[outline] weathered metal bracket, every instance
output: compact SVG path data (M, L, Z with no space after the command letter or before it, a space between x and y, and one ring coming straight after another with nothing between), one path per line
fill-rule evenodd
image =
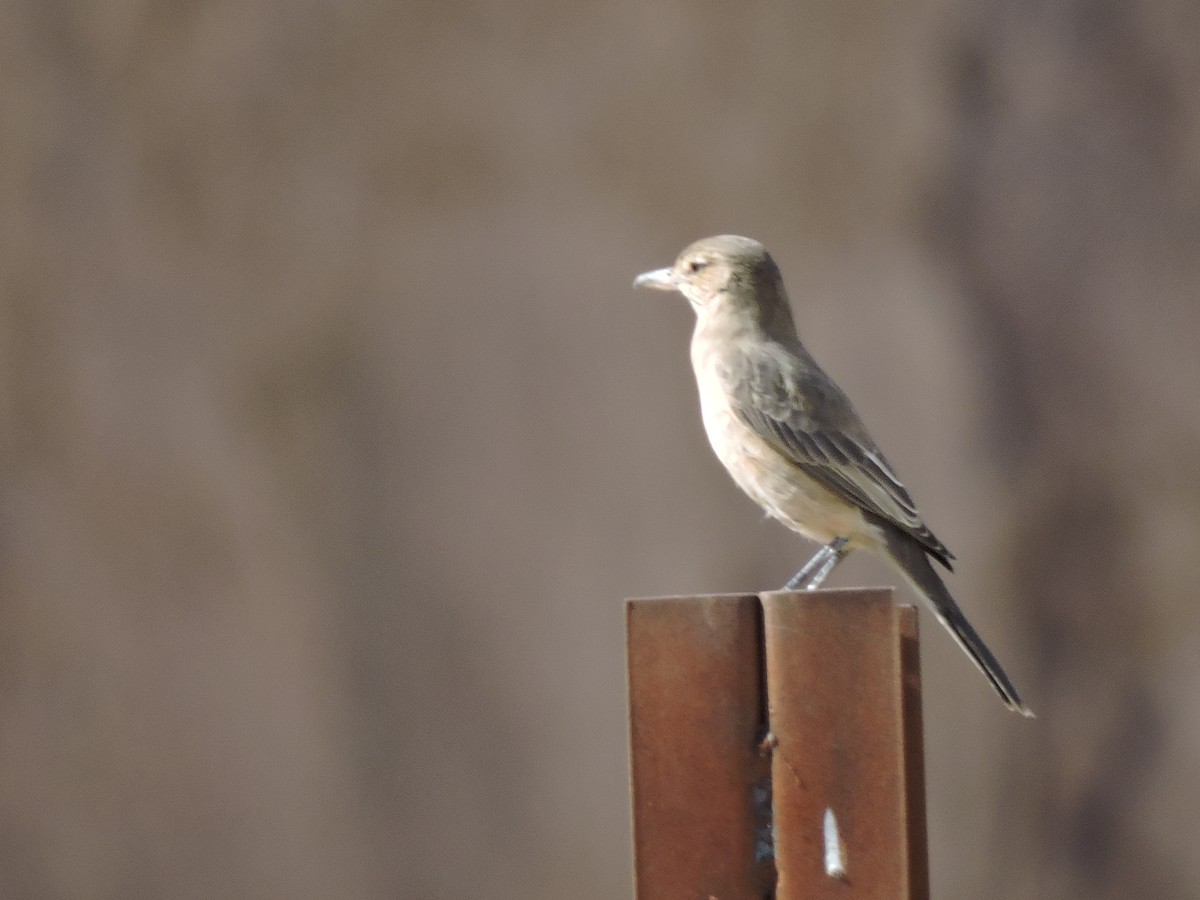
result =
M928 882L917 617L914 608L895 606L890 588L629 600L627 605L631 744L636 887L639 900L803 898L928 898Z

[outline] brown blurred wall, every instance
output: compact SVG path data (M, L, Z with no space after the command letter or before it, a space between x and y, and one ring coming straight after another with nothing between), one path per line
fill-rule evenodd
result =
M622 597L778 587L810 548L767 521L728 482L704 444L685 354L691 315L681 301L632 293L629 280L704 234L734 230L764 239L784 267L807 344L851 393L936 528L962 561L952 586L1041 717L1031 724L1006 714L937 628L926 628L924 653L933 891L939 897L1180 898L1200 896L1200 860L1192 847L1200 806L1200 643L1194 589L1200 578L1200 19L1189 2L1010 4L470 4L319 2L49 4L17 0L0 7L0 890L2 898L606 898L630 896ZM889 582L877 563L852 558L832 583Z

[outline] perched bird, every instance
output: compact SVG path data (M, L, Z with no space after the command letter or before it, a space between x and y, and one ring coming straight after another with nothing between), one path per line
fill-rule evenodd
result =
M889 560L924 599L1010 709L1032 717L1001 666L963 614L931 564L930 556L949 570L953 556L924 523L910 495L868 433L846 395L817 364L799 340L779 269L763 245L749 238L726 235L699 240L683 250L672 267L643 273L634 286L681 292L697 314L690 355L698 385L704 429L715 452L736 483L773 518L824 546L784 589L815 589L846 554L859 547L874 551Z

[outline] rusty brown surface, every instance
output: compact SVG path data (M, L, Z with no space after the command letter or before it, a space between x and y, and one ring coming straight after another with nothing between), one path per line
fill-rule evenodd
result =
M763 824L755 807L755 791L768 792L769 761L757 749L763 726L760 641L761 611L755 595L630 600L627 606L635 872L638 900L673 900L716 897L726 900L758 900L769 895L773 874L769 860L756 853L756 829Z
M897 607L898 614L904 717L904 730L906 773L906 811L908 858L912 899L923 900L929 897L929 885L923 716L919 637L919 620L917 609L909 604Z
M904 743L920 736L917 730L905 726L904 703L911 702L901 675L904 660L899 615L887 588L763 594L769 722L777 743L773 756L774 809L778 900L826 898L907 898L923 896L914 892L915 874L910 850L909 793L919 786L911 784ZM823 823L827 808L834 812L844 850L846 877L837 879L826 874ZM915 647L915 633L903 647Z
M916 609L895 606L888 588L637 600L628 603L629 670L636 886L639 900L686 898L907 898L925 900L929 894L918 632ZM834 811L843 848L846 876L833 878L826 872L825 809Z

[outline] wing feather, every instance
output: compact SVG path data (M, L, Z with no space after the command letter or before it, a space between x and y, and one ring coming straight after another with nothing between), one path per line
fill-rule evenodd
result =
M809 357L775 346L741 357L722 374L734 401L734 406L744 422L798 467L839 497L909 533L948 568L953 556L922 521L914 501L884 456L874 444L847 398Z

